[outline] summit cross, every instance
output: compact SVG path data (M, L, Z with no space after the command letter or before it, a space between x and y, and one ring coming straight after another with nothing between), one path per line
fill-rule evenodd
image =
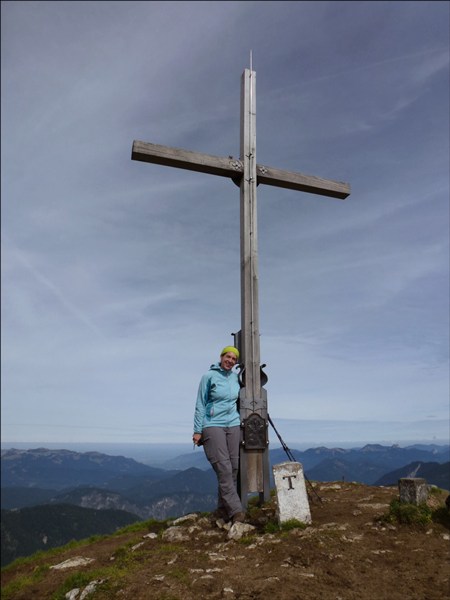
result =
M260 345L259 322L257 227L257 185L263 184L341 199L345 199L351 193L349 184L273 168L256 163L256 72L251 69L245 69L241 77L240 144L240 158L222 157L138 141L132 143L132 160L196 171L229 178L240 187L240 252L241 274L241 330L233 336L240 353L240 378L241 388L239 398L241 425L243 432L240 454L239 490L243 507L247 507L248 493L258 493L261 500L267 501L270 496L269 479L267 391L263 388L268 379L260 366Z

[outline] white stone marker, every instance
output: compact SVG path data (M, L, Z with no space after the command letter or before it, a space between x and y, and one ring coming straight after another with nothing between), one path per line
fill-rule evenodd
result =
M290 520L295 519L304 523L312 523L302 464L295 462L285 462L273 466L273 470L277 499L277 514L279 524Z

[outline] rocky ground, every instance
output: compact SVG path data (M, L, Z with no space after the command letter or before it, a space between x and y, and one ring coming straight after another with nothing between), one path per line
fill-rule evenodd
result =
M314 483L315 492L310 497L312 526L284 531L277 530L274 501L263 507L251 506L248 512L249 531L241 531L232 539L233 531L222 528L208 515L196 515L174 523L149 522L144 528L77 545L70 549L36 556L30 561L17 562L2 571L2 600L50 599L55 600L104 600L108 599L153 600L235 599L246 600L443 600L450 597L450 519L444 501L448 493L438 492L430 495L429 504L435 512L433 521L423 525L393 524L379 519L388 513L390 500L398 497L397 487L373 487L352 483ZM60 563L76 557L83 558L76 567Z

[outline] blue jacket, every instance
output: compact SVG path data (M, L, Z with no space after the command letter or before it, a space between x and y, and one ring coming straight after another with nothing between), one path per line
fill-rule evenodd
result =
M205 427L231 427L240 425L240 416L236 404L238 397L240 388L237 373L233 371L228 371L220 367L220 363L212 364L209 370L201 379L198 390L194 419L194 433L201 433Z

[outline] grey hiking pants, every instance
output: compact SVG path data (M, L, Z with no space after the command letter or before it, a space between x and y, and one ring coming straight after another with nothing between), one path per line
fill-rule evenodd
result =
M202 436L204 450L207 458L211 464L217 476L218 482L218 509L225 509L230 518L235 514L243 511L242 505L237 490L237 479L239 464L239 450L241 431L240 425L235 427L208 427L203 429Z

